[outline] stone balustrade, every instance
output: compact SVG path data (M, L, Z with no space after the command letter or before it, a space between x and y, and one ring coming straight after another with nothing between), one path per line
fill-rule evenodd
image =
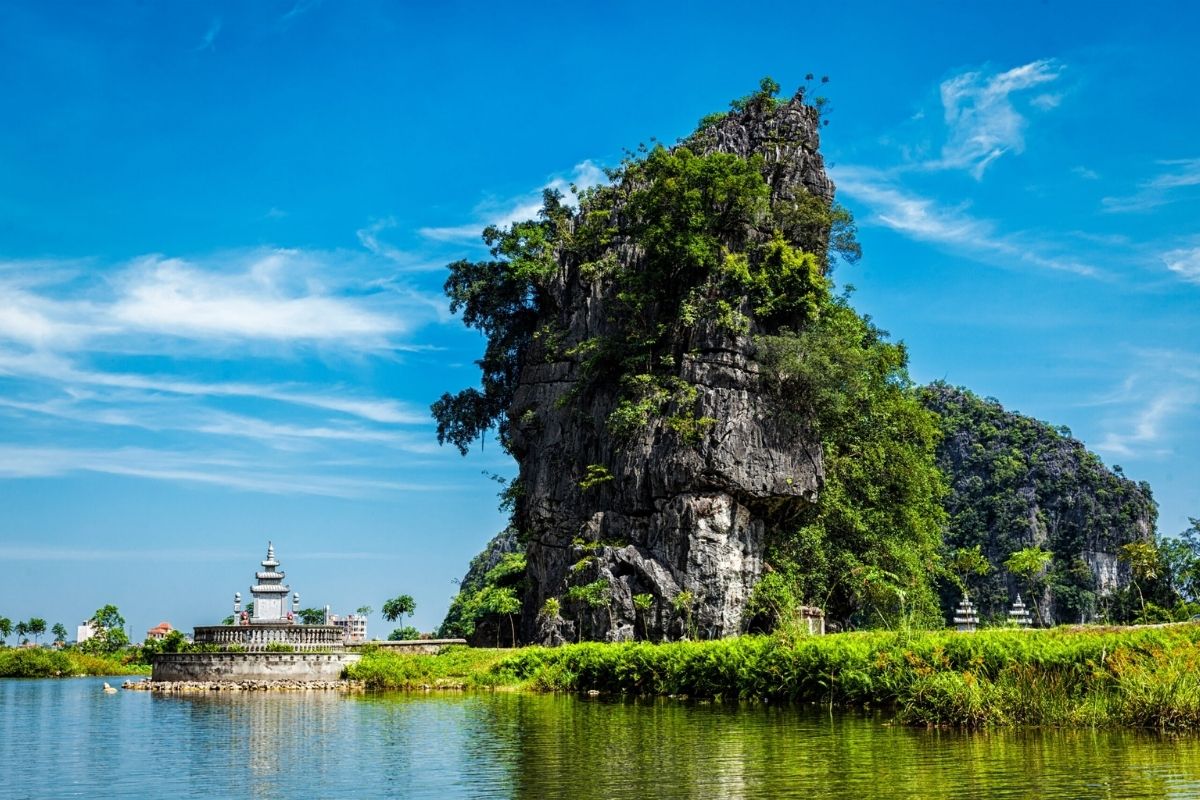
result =
M237 646L247 651L262 651L273 645L286 645L298 651L334 648L341 648L343 644L343 631L335 625L305 625L286 623L253 623L248 625L203 626L194 628L194 640L197 644L212 645L223 647Z

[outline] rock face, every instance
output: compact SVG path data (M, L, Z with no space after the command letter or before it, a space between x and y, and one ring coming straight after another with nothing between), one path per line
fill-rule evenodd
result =
M1089 621L1102 614L1107 597L1130 582L1129 567L1117 559L1122 544L1152 539L1157 511L1148 483L1136 483L1109 469L1066 431L1003 409L998 403L941 383L923 389L924 404L940 416L944 435L937 457L952 491L945 501L950 520L946 540L949 548L980 546L992 565L992 572L978 581L973 598L984 616L1004 616L1018 589L1001 565L1013 551L1037 545L1055 554L1044 595L1033 599L1046 619L1064 623ZM942 604L947 608L957 599L947 596Z
M742 631L744 606L762 571L765 532L772 523L815 499L823 475L820 445L784 419L761 389L750 331L742 335L702 323L681 329L670 349L679 356L677 377L698 390L688 412L716 421L696 436L684 437L664 419L654 419L630 440L611 436L605 424L619 402L620 386L593 386L581 393L582 358L569 355L587 340L616 334L613 308L615 289L601 277L586 276L573 264L562 264L550 291L561 336L553 348L534 346L525 361L508 415L511 450L519 462L523 494L514 522L527 539L527 590L523 601L522 636L526 641L563 641L677 636L723 637ZM694 151L763 156L763 173L776 203L807 193L831 201L833 189L818 152L817 113L798 97L771 110L758 106L731 113L687 142ZM637 246L616 247L615 257L636 266ZM559 600L560 614L548 616L541 613L548 598ZM635 608L636 595L651 595L649 608Z

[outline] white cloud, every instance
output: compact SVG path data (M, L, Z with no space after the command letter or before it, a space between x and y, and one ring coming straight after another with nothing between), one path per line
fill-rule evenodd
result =
M40 350L178 353L182 341L220 348L250 342L277 345L307 344L358 350L414 349L402 339L421 325L443 318L434 299L394 280L394 273L366 280L354 274L364 267L376 269L380 266L342 263L367 258L341 254L277 249L221 254L198 261L147 255L111 269L71 269L67 265L51 271L53 280L33 281L43 262L7 262L0 271L0 340Z
M360 300L334 296L312 278L292 286L295 263L288 251L275 251L255 259L244 273L224 274L198 268L180 259L142 258L120 278L120 295L102 317L104 323L110 320L124 329L192 339L226 338L289 341L332 341L363 346L384 347L390 336L404 331L404 319L372 310Z
M1104 210L1113 213L1140 212L1150 210L1180 199L1180 195L1174 190L1196 186L1200 186L1200 158L1158 161L1158 165L1170 168L1147 180L1140 183L1135 193L1125 196L1114 196L1104 197L1101 202Z
M839 190L870 208L874 215L873 221L916 239L950 247L990 263L1003 264L1021 263L1038 268L1094 277L1100 274L1095 267L1070 259L1045 254L1045 246L1027 236L998 234L994 223L972 217L960 209L941 207L933 200L915 195L891 183L883 173L851 167L838 167L830 170Z
M1076 166L1071 169L1072 173L1081 178L1087 180L1096 180L1100 177L1097 172L1089 168L1081 166Z
M494 202L483 204L475 209L478 221L459 225L440 227L422 227L417 232L422 236L433 241L446 242L463 242L478 241L483 229L489 225L505 227L513 223L537 218L542 206L541 189L498 203ZM604 182L606 178L604 170L589 159L575 165L568 179L557 175L543 187L558 191L569 200L571 187L583 190Z
M1196 284L1200 284L1200 247L1186 249L1177 249L1165 253L1162 258L1168 269L1178 275L1185 281Z
M1040 60L997 74L988 74L977 71L966 72L942 82L940 91L948 137L942 149L941 159L924 165L931 168L967 169L976 179L981 178L989 165L1006 153L1023 151L1026 120L1013 104L1013 95L1056 80L1063 71L1063 66L1054 60ZM1041 110L1053 109L1061 100L1061 95L1041 94L1030 103Z
M230 457L205 457L192 453L177 453L137 447L122 447L110 449L7 445L0 444L0 479L57 477L82 472L89 472L183 483L214 485L240 490L276 494L357 498L404 491L434 491L446 488L435 484L387 481L345 474L308 472L294 468L286 469L265 465L257 459Z

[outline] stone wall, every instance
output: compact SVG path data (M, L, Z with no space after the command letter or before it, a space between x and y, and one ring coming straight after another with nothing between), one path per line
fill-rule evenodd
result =
M154 657L152 668L152 681L192 681L231 682L248 680L267 681L327 681L340 679L343 669L362 658L358 653L164 653Z

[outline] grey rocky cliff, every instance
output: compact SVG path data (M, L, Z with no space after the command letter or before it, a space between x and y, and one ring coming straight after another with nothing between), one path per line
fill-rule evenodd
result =
M601 277L585 277L574 264L563 264L549 292L562 336L554 348L534 346L526 358L508 415L510 448L519 462L522 496L514 522L527 540L527 588L523 603L522 639L554 643L578 639L675 638L690 632L705 638L733 635L743 630L745 605L762 572L767 528L814 500L823 477L820 445L788 422L761 388L751 335L736 335L705 323L683 328L671 347L678 356L678 377L698 390L689 412L717 421L692 442L658 418L627 441L609 435L605 423L619 402L619 386L591 386L582 392L582 359L568 355L579 343L616 332L610 313L615 289ZM754 106L732 114L688 140L693 150L763 156L763 173L777 203L808 193L830 201L833 189L817 149L818 114L798 97L772 111ZM570 588L602 582L606 602L569 601ZM602 466L612 477L582 489L591 465ZM539 614L550 597L560 600L562 614L549 620ZM642 593L653 596L652 610L641 616L632 598ZM639 257L635 246L616 247L616 257L631 265ZM692 597L690 616L674 607L683 591Z

